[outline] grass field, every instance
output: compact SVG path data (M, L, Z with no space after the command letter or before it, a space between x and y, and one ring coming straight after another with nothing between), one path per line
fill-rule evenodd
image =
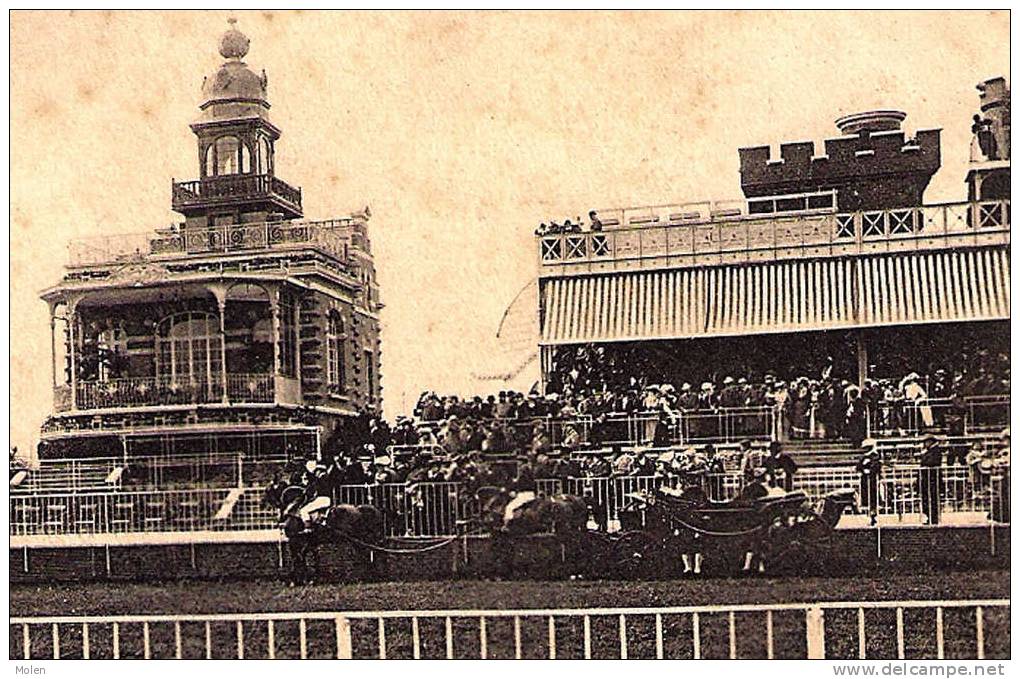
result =
M988 599L1009 597L1009 573L996 571L817 578L741 578L644 582L606 581L558 582L517 581L509 582L468 581L338 584L292 587L275 582L210 582L71 584L12 587L10 596L12 616L345 611L640 607L882 600ZM182 640L176 645L172 623L151 623L145 631L139 623L123 623L117 631L120 657L144 657L146 646L153 657L173 657L178 646L183 657L232 657L242 643L245 657L300 657L302 646L309 657L332 657L337 652L332 619L308 621L302 633L296 620L277 622L272 632L264 622L214 622L208 630L199 622L182 622L177 632ZM701 656L765 657L767 620L762 612L745 612L730 620L726 613L704 614L697 624ZM418 640L421 657L478 657L481 645L478 619L454 618L449 623L449 638L442 618L420 618ZM945 611L945 657L974 658L976 647L976 614L973 609ZM904 610L905 657L936 657L935 610ZM826 647L829 657L857 657L858 643L856 609L826 613ZM787 610L773 615L775 656L804 657L806 640L804 612ZM896 658L897 650L895 610L867 611L866 651L871 658ZM667 657L688 658L694 654L695 621L686 613L661 616L663 654ZM590 653L595 658L620 657L620 632L615 616L596 616L591 619ZM986 658L1007 657L1010 635L1008 610L988 609L983 618ZM549 657L548 619L539 616L520 618L518 632L522 657ZM656 657L655 616L628 616L627 641L629 657ZM556 654L558 658L583 657L582 619L561 617L556 620ZM515 656L513 620L490 618L487 629L488 657ZM352 620L352 650L355 657L379 657L378 619ZM387 621L385 652L388 657L412 657L413 637L410 619ZM89 633L92 657L112 657L112 624L92 624ZM60 625L61 657L82 656L82 631L80 625ZM33 625L29 631L31 656L52 656L52 626ZM22 657L24 629L11 628L11 657Z
M279 581L184 581L161 583L68 583L10 587L11 616L216 613L239 612L306 611L628 607L869 600L1009 598L1009 571L990 571L802 578L710 578L699 580L642 581L490 581L468 580L331 584L291 587Z

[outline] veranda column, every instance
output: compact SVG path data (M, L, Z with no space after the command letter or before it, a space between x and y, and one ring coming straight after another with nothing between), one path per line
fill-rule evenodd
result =
M226 349L225 317L226 297L225 293L222 297L218 295L217 300L218 308L221 363L221 380L222 396L221 400L225 404L229 402L227 387L227 372Z
M55 360L56 360L55 348L56 344L55 332L56 324L56 306L52 301L49 305L50 318L51 372L51 387L55 390L57 386L57 373Z
M272 289L270 296L271 324L271 329L273 353L273 374L277 376L281 374L280 325L279 289Z
M273 350L273 373L272 377L274 402L278 403L281 402L281 393L283 386L281 363L281 346L279 294L279 290L275 288L270 291L271 331L271 338Z
M865 381L868 377L868 357L867 346L863 330L854 330L857 360L858 385L863 387Z
M78 410L77 377L77 368L76 347L77 335L76 331L77 319L76 303L69 302L67 308L68 341L69 351L70 385L71 393L70 397L71 409Z
M218 311L221 372L220 370L221 402L225 404L229 402L228 394L226 348L225 313L228 289L226 285L217 283L205 285L206 289L216 300ZM213 376L209 374L209 391L212 392L212 382Z

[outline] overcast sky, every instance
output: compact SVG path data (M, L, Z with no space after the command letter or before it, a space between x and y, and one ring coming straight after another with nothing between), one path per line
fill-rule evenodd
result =
M737 147L835 136L835 117L878 107L905 110L907 130L942 127L943 166L926 193L927 201L962 200L977 81L1009 73L1009 16L1003 13L859 13L855 14L685 13L233 13L252 44L246 63L268 72L272 120L284 133L277 147L277 175L302 189L308 218L328 218L371 206L370 228L383 298L383 385L388 415L395 415L424 388L462 392L476 387L471 373L494 373L512 367L493 339L506 304L537 274L533 229L538 222L585 214L587 209L739 197ZM11 361L12 444L28 447L51 404L47 307L37 293L59 280L69 238L149 231L180 219L169 210L171 180L198 177L196 146L187 124L196 117L201 81L223 62L215 50L229 13L32 13L11 16ZM518 309L534 310L527 294Z

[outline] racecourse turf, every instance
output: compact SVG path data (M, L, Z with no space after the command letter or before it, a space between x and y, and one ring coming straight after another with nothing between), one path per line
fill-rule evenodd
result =
M11 616L220 613L238 612L303 611L625 607L639 607L835 601L973 599L1009 598L1009 572L1002 570L939 573L854 575L843 577L768 577L712 578L657 581L533 581L458 580L403 582L329 583L292 587L281 581L184 581L153 583L66 583L39 585L12 585L10 592Z

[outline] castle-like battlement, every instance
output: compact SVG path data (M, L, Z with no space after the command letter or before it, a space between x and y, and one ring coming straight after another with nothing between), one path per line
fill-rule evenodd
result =
M824 140L824 151L820 152L813 141L784 143L780 147L779 157L773 159L769 145L739 149L742 190L747 197L796 193L836 189L838 209L850 211L915 207L922 204L923 192L940 165L940 129L921 130L909 139L901 129L875 129L857 119L858 133ZM882 125L888 127L890 121L884 120Z

